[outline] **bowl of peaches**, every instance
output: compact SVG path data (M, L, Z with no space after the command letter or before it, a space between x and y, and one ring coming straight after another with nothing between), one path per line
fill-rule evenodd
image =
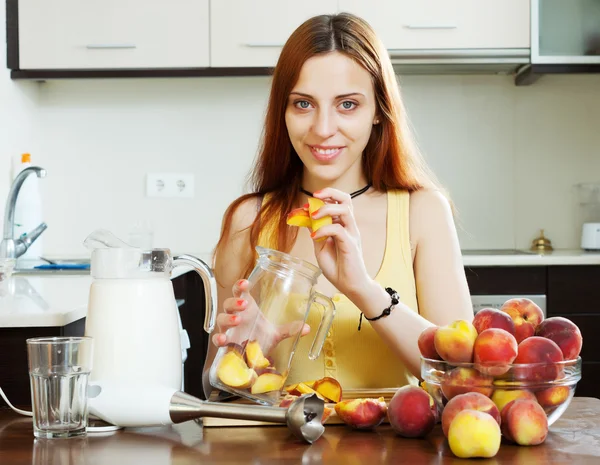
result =
M478 311L471 322L464 320L455 321L445 326L434 326L422 331L418 341L421 356L421 373L426 391L436 400L442 419L454 417L450 412L443 413L446 408L453 410L471 409L489 413L501 425L503 436L535 434L531 428L520 428L519 423L525 421L530 425L538 425L536 434L544 438L548 429L565 411L573 398L577 384L581 377L581 351L583 340L579 328L569 319L561 317L545 318L541 309L531 299L515 298L507 301L499 309L487 308ZM516 442L534 443L536 438L530 437Z

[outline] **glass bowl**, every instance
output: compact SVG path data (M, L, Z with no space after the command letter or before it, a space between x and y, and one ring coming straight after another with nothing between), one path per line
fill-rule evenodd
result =
M472 363L452 363L421 357L421 376L425 383L425 388L437 402L440 416L447 402L454 396L468 392L479 392L491 398L500 410L510 401L516 398L526 398L535 399L543 408L547 416L549 426L555 422L564 412L573 398L576 386L581 377L581 357L563 362L519 364L484 365Z
M11 258L0 258L0 283L8 280L11 276L13 272L15 266L16 260Z

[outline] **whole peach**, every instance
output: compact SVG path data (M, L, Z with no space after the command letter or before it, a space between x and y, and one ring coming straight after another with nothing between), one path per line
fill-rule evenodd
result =
M458 395L470 392L478 392L489 397L493 391L492 383L494 378L481 373L477 369L462 367L456 367L445 374L441 382L441 390L445 397L449 400Z
M573 322L563 317L552 317L543 321L536 329L536 335L542 337L548 338L556 343L562 351L564 360L573 360L577 358L581 352L583 340L580 330Z
M497 389L492 393L491 399L495 404L501 413L507 404L514 400L519 399L523 399L536 400L536 396L530 391L523 389Z
M515 442L520 445L537 445L544 442L548 433L548 423L546 414L543 409L535 400L518 400L513 401L506 405L501 414L502 430L507 439Z
M500 412L498 408L490 398L476 392L472 392L453 397L444 408L442 415L442 429L445 436L448 437L448 433L451 423L459 412L467 409L480 411L491 415L498 423L500 426Z
M473 346L478 334L472 323L466 320L457 320L445 326L440 326L436 332L434 339L435 349L442 359L450 363L471 362L473 358Z
M421 354L424 358L438 360L442 359L438 353L435 347L435 335L438 329L438 326L432 326L422 331L418 339L418 346Z
M557 406L561 404L567 400L570 396L571 390L569 386L554 386L535 393L538 403L544 408L549 408Z
M474 349L474 356L475 368L481 372L493 376L499 376L504 374L510 370L510 365L516 357L518 352L518 345L514 336L504 329L495 328L491 328L485 330L479 334L475 342Z
M411 385L407 385L398 389L388 404L388 419L393 429L398 435L409 438L422 437L429 433L434 428L437 419L436 406L434 400L426 391L419 387Z
M535 366L515 367L514 372L515 378L522 380L533 381L551 381L557 379L562 373L562 367L556 362L563 362L563 357L562 352L555 342L547 338L536 336L532 336L521 342L518 347L518 354L514 361L515 364L540 364L540 366Z
M485 329L496 328L503 329L515 336L515 325L510 315L498 309L492 308L483 308L476 313L472 323L480 335Z
M515 324L515 336L518 344L527 338L533 336L538 325L543 321L544 317L543 312L540 307L531 300L526 298L515 298L507 300L501 307L500 310L508 314Z
M497 454L501 444L501 432L499 424L491 415L480 411L467 409L459 412L451 422L448 433L448 442L451 450L457 457L462 458L482 457L486 458L493 457Z

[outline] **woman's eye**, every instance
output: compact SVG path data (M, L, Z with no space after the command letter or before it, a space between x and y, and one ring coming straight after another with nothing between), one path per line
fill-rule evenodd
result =
M344 110L352 110L357 105L353 102L349 101L345 101L341 103Z
M298 108L303 109L307 109L310 107L310 103L308 101L304 100L300 100L300 101L295 102L295 104Z

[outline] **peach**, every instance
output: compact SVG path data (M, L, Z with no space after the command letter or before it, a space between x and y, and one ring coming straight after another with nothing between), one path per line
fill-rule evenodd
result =
M483 308L476 313L473 320L473 325L479 334L487 329L494 328L503 329L515 336L515 325L511 317L506 313L498 309L492 308Z
M251 341L246 344L245 351L245 356L248 367L255 369L262 369L267 368L271 364L269 360L263 354L262 350L258 341Z
M546 381L551 381L559 377L562 373L562 367L555 362L563 362L563 357L562 352L555 342L547 338L536 336L532 336L521 342L518 347L518 354L514 361L515 364L541 364L540 366L514 367L514 377L520 380L545 382Z
M445 397L449 400L458 395L470 392L478 392L488 397L492 395L493 389L492 384L494 378L481 373L477 369L462 367L456 367L445 374L441 382L441 390Z
M326 398L335 403L340 402L342 395L342 387L336 379L329 377L324 377L314 382L312 389Z
M460 411L467 410L475 410L487 413L493 417L498 423L500 426L500 411L494 402L488 397L476 392L472 392L459 395L452 398L445 406L442 415L442 429L445 436L448 437L448 432L452 421Z
M310 197L308 198L309 208L309 214L311 217L312 224L311 226L312 232L316 232L323 226L332 224L332 216L328 215L318 219L313 219L312 214L321 208L326 204L321 200L316 198ZM325 238L320 239L324 240Z
M496 328L491 328L483 331L478 335L474 345L474 356L475 368L482 373L492 376L499 376L504 374L510 370L510 365L516 357L518 352L518 345L514 336L504 329Z
M291 226L306 227L311 228L312 224L311 218L308 211L307 211L302 208L295 208L289 212L286 219L286 223Z
M501 441L501 431L498 422L490 415L482 411L466 409L459 412L450 424L448 432L448 442L451 450L458 458L465 458L480 457L487 458L494 457L497 453L500 447Z
M569 397L570 393L570 388L567 386L554 386L535 393L538 403L544 408L549 408L557 406L561 404L566 401Z
M478 334L474 326L468 320L456 320L448 325L439 327L435 334L434 339L435 349L442 359L448 362L452 363L471 362L473 358L473 347Z
M367 398L361 398L343 401L336 403L334 407L335 411L340 419L347 425L357 429L370 429L380 425L385 418L387 413L387 405L382 397L377 399Z
M271 373L264 373L257 377L255 381L251 387L251 394L260 394L269 392L274 391L279 391L282 389L284 381L284 377L279 374Z
M388 405L388 420L393 429L398 435L409 438L422 437L429 433L435 426L437 419L437 407L433 398L424 390L418 386L406 385L397 390Z
M507 300L502 306L500 310L508 314L515 324L515 336L518 344L528 337L533 336L538 325L543 321L544 317L543 313L540 307L531 300L526 298L515 298Z
M247 366L241 355L235 350L231 350L223 355L217 368L217 375L221 382L228 386L240 389L251 387L257 378L256 372Z
M440 356L435 348L435 334L438 328L437 326L432 326L422 331L418 339L418 346L421 354L424 358L437 360L441 360Z
M523 446L543 444L547 436L548 432L548 422L546 414L541 406L535 400L525 400L520 399L512 401L506 405L501 414L502 427L502 431L507 439Z
M555 342L562 351L564 360L572 360L577 359L581 351L583 341L580 329L571 321L563 317L552 317L543 321L536 329L536 336L545 337Z
M507 404L514 400L519 399L523 399L536 400L536 396L531 392L527 390L521 389L497 389L492 393L491 399L495 404L500 412L501 412Z

